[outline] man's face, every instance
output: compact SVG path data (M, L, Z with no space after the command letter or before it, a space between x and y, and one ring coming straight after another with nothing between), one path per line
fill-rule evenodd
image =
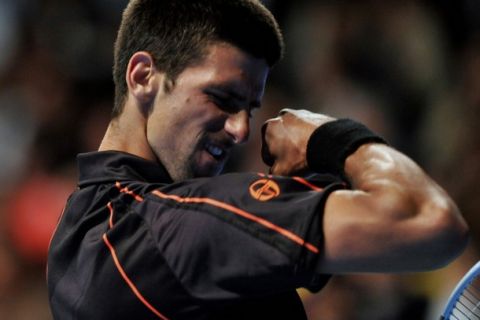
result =
M190 178L216 175L221 172L232 147L247 140L249 133L249 122L252 109L259 107L264 90L269 68L265 60L255 58L234 46L224 43L217 43L210 46L206 58L199 64L187 68L178 76L172 89L157 96L147 123L147 139L154 153L166 168L174 181L179 181Z

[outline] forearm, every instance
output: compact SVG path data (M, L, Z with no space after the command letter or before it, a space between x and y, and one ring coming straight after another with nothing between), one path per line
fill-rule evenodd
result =
M386 145L372 143L362 145L354 152L346 158L344 166L344 174L354 190L360 190L372 195L376 203L380 206L385 206L387 211L395 211L403 217L410 217L419 213L423 205L427 202L435 202L441 207L452 207L453 203L443 190L427 176L423 170L413 161L405 155Z
M374 201L382 211L390 212L397 215L399 219L413 217L420 214L428 214L436 209L440 211L450 211L453 216L459 216L458 209L452 200L443 189L430 178L417 164L405 155L390 147L378 144L365 144L360 147L346 159L344 168L345 174L354 190L360 190L371 195Z
M325 268L347 272L354 271L372 271L385 272L429 270L445 265L462 252L468 238L467 233L468 229L455 204L442 188L432 181L416 163L403 154L388 146L379 144L364 144L346 158L344 165L344 174L351 184L352 190L340 191L331 195L325 210L325 234L326 239L335 239L335 241L326 241L326 260L334 264L326 264Z
M384 140L361 124L347 119L339 120L302 110L285 109L278 117L267 122L264 127L264 149L273 174L284 175L295 175L305 170L336 175L347 181L351 189L335 191L329 195L322 212L323 216L324 246L323 257L320 261L319 272L334 273L366 271L377 272L412 271L427 270L446 264L463 251L466 244L468 229L455 204L443 189L439 186L410 158L385 144ZM306 147L305 157L297 149Z
M453 202L443 189L439 186L409 157L387 145L384 139L374 133L362 124L346 119L343 119L324 124L315 130L309 140L307 150L307 162L309 167L316 171L323 171L343 176L354 190L368 193L373 204L379 211L392 213L402 218L412 217L425 211L430 211L434 208L458 213L458 210Z

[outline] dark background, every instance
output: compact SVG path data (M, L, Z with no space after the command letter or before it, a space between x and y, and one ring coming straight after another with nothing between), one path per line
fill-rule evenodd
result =
M442 305L455 283L478 257L480 190L480 137L477 133L480 105L480 0L452 1L379 1L272 1L264 2L278 17L287 44L285 58L272 72L264 103L253 124L251 142L242 147L226 170L266 171L259 158L259 125L284 107L305 108L339 117L349 117L362 121L389 140L392 145L411 156L453 196L473 230L472 242L466 253L448 267L438 271L412 275L353 275L336 277L323 292L315 295L300 291L311 319L354 320L437 319ZM0 319L50 319L45 284L45 258L49 239L67 196L76 187L75 154L97 149L109 119L113 95L111 75L113 41L126 0L41 1L29 0L0 0Z

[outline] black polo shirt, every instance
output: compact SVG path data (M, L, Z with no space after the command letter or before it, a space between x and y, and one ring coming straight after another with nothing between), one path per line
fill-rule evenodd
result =
M316 273L316 264L322 249L322 213L326 198L331 191L345 187L340 181L330 176L317 176L313 181L295 177L282 177L251 173L236 173L173 183L163 166L126 153L107 151L78 155L79 177L78 188L69 198L51 243L48 262L48 285L51 308L55 319L263 319L306 319L305 312L295 289L301 287L316 291L326 283L328 276Z

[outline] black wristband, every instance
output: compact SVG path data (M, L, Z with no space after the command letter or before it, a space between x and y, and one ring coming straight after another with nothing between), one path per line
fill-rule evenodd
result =
M373 142L382 143L386 144L385 140L374 133L364 125L350 119L340 119L324 124L317 128L312 134L307 144L307 163L310 169L319 173L328 173L343 176L344 172L344 163L346 158L355 151L363 144Z

